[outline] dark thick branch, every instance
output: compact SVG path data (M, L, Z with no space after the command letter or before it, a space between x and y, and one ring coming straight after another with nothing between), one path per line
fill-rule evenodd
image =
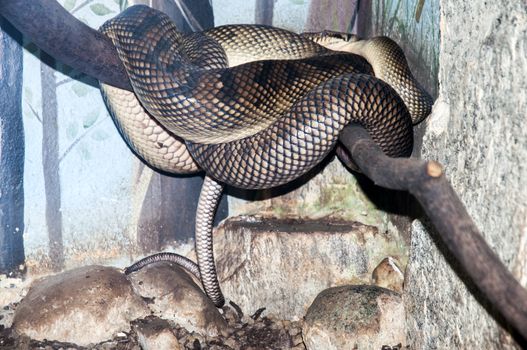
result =
M54 0L0 0L0 14L44 51L56 59L70 66L75 69L106 83L124 89L131 90L131 86L127 75L114 47L108 38L75 18Z
M516 280L486 243L444 174L438 162L413 159L388 158L371 139L365 129L356 125L350 125L344 129L340 136L340 140L350 152L354 161L365 175L374 181L377 185L391 189L408 191L418 200L447 247L486 298L523 337L527 340L527 292Z

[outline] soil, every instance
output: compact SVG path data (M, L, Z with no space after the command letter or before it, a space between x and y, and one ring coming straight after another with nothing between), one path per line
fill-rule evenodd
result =
M13 316L19 302L12 302L0 308L0 349L10 349L25 350L29 349L50 350L86 350L90 349L105 350L141 350L136 329L145 324L166 324L170 331L177 339L182 349L189 350L280 350L284 349L301 350L306 350L302 337L302 321L295 321L280 320L265 315L265 309L260 309L254 314L249 316L244 314L236 304L232 303L222 308L222 313L229 326L230 330L228 335L213 338L190 332L174 323L168 322L159 322L159 319L153 316L133 321L130 332L121 332L110 340L87 347L69 343L50 340L39 341L17 333L11 328L7 328L3 325L11 325ZM409 349L399 345L391 346L382 346L382 350L396 350ZM17 287L13 284L12 288Z
M282 321L263 316L264 309L251 316L244 316L235 304L234 304L223 308L223 313L231 329L230 334L225 337L221 336L213 338L205 337L195 333L191 333L175 324L170 323L170 330L176 337L184 350L254 350L258 349L272 350L293 349L298 350L305 349L302 339L300 322ZM114 339L87 347L79 346L74 344L50 340L38 341L16 333L12 328L5 328L0 325L0 349L12 349L23 350L27 349L58 350L90 349L105 350L115 349L120 350L141 350L134 326L144 323L155 322L156 317L150 315L149 317L132 322L131 331L127 333L123 332L117 335Z

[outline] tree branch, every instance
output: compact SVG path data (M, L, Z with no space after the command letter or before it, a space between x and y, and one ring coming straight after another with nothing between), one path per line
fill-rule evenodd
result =
M131 91L131 86L125 70L112 43L107 37L78 20L54 0L0 0L0 14L39 47L53 57L77 70L108 84Z
M90 131L91 131L105 120L109 117L108 116L104 118L103 118L98 121L88 129L81 135L71 143L61 156L60 156L58 161L60 165L63 160L71 151L83 138L87 136Z
M37 120L42 124L42 120L39 115L36 111L32 106L31 104L26 102L26 103L30 109Z
M494 252L490 249L447 179L444 175L440 164L434 161L427 161L387 157L373 141L365 129L357 125L350 125L344 129L340 136L340 140L349 151L354 162L375 184L389 189L409 191L418 200L447 247L485 297L522 336L527 340L527 292L501 262Z
M71 10L70 14L74 14L80 10L84 7L94 1L92 0L87 0L85 1L77 6L77 7Z
M65 78L57 82L55 85L56 88L62 85L66 84L70 82L72 82L76 79L69 77L67 78Z
M76 80L80 80L82 78L86 77L86 75L84 73L80 72L74 75L63 79L57 82L55 85L56 88L60 86Z

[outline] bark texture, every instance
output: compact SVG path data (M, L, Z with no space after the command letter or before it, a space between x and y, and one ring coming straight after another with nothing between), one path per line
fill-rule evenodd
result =
M42 51L41 57L42 61L41 66L42 106L42 163L44 178L46 205L46 211L45 215L49 242L49 255L53 270L58 271L62 269L64 265L63 231L61 205L60 165L59 156L58 108L57 99L55 69L55 60Z
M24 189L23 185L24 163L24 131L22 117L22 49L21 45L22 35L0 16L0 273L8 273L16 270L19 265L24 263L24 248L23 243L24 221Z

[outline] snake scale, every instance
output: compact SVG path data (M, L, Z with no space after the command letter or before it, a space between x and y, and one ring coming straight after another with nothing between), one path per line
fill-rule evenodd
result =
M131 7L103 25L100 30L111 39L128 73L134 92L129 92L101 83L101 91L117 127L132 151L154 169L175 174L205 171L206 175L199 201L196 219L196 249L198 264L169 253L151 256L129 267L126 272L132 272L153 261L173 258L188 268L201 279L205 292L218 307L224 300L217 278L212 250L212 226L215 210L225 185L249 189L264 189L285 184L304 174L322 161L336 147L340 131L350 123L361 123L386 154L393 157L406 157L411 154L413 145L413 126L429 114L433 101L412 76L402 50L391 40L384 37L356 41L350 36L328 32L301 35L273 27L257 25L228 25L193 34L182 34L168 17L159 11L141 5ZM324 47L325 41L344 42L348 52L334 51Z

